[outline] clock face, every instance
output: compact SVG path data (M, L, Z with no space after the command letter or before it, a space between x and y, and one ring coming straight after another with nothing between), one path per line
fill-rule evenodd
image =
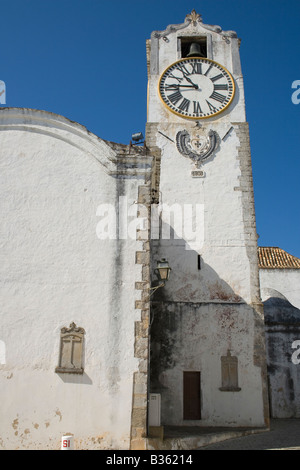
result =
M225 110L231 102L234 96L234 81L231 75L224 67L213 61L205 58L195 57L181 59L169 66L163 73L159 82L159 95L163 102L171 112L189 119L201 119L213 116Z

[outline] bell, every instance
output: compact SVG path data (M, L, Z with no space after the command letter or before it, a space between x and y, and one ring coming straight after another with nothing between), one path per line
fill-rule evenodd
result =
M204 57L204 55L201 51L201 49L200 44L196 43L191 43L190 48L190 50L188 54L187 53L187 57Z

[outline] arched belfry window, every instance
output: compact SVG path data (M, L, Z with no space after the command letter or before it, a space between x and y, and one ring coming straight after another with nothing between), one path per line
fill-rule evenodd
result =
M77 327L75 323L71 323L69 328L65 327L61 328L60 341L59 364L57 368L56 366L55 372L64 373L68 373L83 374L84 370L83 365L83 350L85 330L81 327Z

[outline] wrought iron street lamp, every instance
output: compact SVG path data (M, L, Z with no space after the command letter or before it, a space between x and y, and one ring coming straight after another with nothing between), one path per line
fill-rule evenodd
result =
M158 288L166 286L165 285L165 284L167 280L168 282L171 269L168 262L165 258L163 258L159 261L157 261L157 267L154 272L155 272L157 276L160 283L158 286L150 288L151 293L149 294L152 295Z

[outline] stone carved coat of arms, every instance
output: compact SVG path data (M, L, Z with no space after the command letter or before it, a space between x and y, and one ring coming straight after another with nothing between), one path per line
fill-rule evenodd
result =
M178 150L183 156L188 157L193 161L198 168L204 161L210 157L217 148L219 144L219 140L218 135L215 131L210 130L207 132L202 129L197 127L189 132L185 130L179 131L176 136L176 145Z

